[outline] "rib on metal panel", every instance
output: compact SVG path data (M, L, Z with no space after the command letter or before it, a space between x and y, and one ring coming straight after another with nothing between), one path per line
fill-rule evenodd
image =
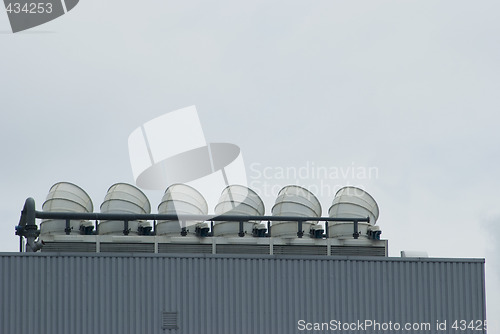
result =
M344 322L371 320L379 322L428 322L434 327L437 321L448 321L448 329L438 333L457 333L450 327L454 319L480 320L485 319L484 260L464 259L417 259L352 257L241 255L208 255L122 254L48 253L36 254L14 253L0 253L0 333L132 333L297 333L299 320L322 323L337 320ZM176 313L176 329L161 329L168 324L173 325L173 317L165 318L165 312ZM391 333L391 331L348 331L343 333ZM403 333L421 333L425 331L415 330Z

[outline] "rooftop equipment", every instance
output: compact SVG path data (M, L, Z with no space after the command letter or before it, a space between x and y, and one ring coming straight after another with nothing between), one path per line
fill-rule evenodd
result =
M215 215L231 215L254 216L260 216L264 215L265 211L264 203L263 202L257 193L247 187L239 185L230 185L223 190L220 198L215 210ZM242 227L240 231L240 221L216 221L214 224L214 229L213 234L216 236L251 236L256 222L252 221L241 221ZM262 230L258 233L262 234Z
M42 206L43 211L50 212L66 212L89 213L93 212L93 206L92 201L88 194L81 188L73 183L65 182L60 182L53 185L50 189L45 201ZM87 223L86 221L76 220L69 221L57 219L46 219L41 222L40 231L40 235L55 234L80 234L80 226Z
M149 214L151 210L150 202L144 193L136 187L132 185L124 183L116 183L109 188L108 191L100 208L101 213ZM137 235L139 226L143 227L145 226L138 221L125 221L105 220L100 222L98 229L99 234L124 235L133 234Z
M26 200L19 223L16 227L16 235L20 236L20 251L35 252L43 247L42 251L111 252L198 253L227 254L232 253L247 254L295 254L340 255L364 254L368 256L387 256L387 240L380 240L380 228L370 224L367 228L368 235L360 240L351 240L359 237L358 225L369 222L369 213L378 218L378 208L367 213L360 209L358 214L343 214L337 217L320 217L321 207L315 196L305 189L297 186L287 186L281 190L272 211L272 216L264 216L264 205L258 195L246 187L238 185L228 186L222 193L220 202L216 207L216 216L205 214L207 206L201 195L189 186L178 184L168 188L160 205L158 214L151 214L149 201L140 190L130 184L118 183L110 187L101 206L101 213L88 212L91 208L63 211L58 207L55 212L46 210L58 201L46 201L44 211L37 211L32 197ZM37 218L45 222L59 219L60 223L57 233L71 233L70 222L80 222L79 229L80 235L57 235L46 233L37 241L40 232L36 223ZM354 200L344 202L336 200L329 213L351 204ZM348 226L345 233L333 233L342 237L332 238L328 227L341 228ZM158 222L158 236L153 238L150 224L153 220ZM73 204L70 195L62 193L63 204ZM185 221L191 236L186 238L187 232L180 227ZM133 238L117 237L129 234L142 236ZM91 222L100 223L95 233ZM26 248L23 247L23 238L26 238ZM180 231L180 237L171 237ZM303 237L306 232L308 237L304 239L295 239ZM50 200L58 197L51 195Z
M289 185L281 189L272 209L272 216L279 216L312 217L321 217L321 206L316 196L306 189L295 185ZM305 221L301 222L293 221L275 221L272 225L272 236L287 238L301 237L305 234L309 235L311 225L317 222Z
M309 234L311 238L318 239L322 239L324 234L324 229L322 225L317 223L311 225L310 228Z
M359 188L351 186L347 186L340 189L336 194L329 211L329 217L360 218L369 218L369 222L357 222L358 227L355 232L354 222L334 222L329 225L329 237L344 239L349 239L353 237L353 232L359 234L355 238L359 236L368 237L372 239L380 239L380 231L370 227L375 225L379 215L379 209L377 204L373 197L365 191Z
M167 188L158 208L158 214L177 214L182 220L182 215L206 215L208 211L207 203L202 194L195 189L185 184L173 184ZM186 231L194 234L196 229L194 225L201 222L192 222L173 220L162 220L157 222L156 231L156 235L180 235L183 227L186 227Z
M266 224L262 223L257 223L253 225L252 235L255 237L266 237L267 235L266 233L267 229Z

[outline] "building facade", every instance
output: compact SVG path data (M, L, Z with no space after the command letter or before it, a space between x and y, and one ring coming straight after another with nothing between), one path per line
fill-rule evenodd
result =
M44 252L40 253L0 253L0 333L69 333L73 334L88 333L156 333L160 334L195 333L477 333L485 333L485 294L484 259L401 258L349 256L236 254L75 253L65 252Z

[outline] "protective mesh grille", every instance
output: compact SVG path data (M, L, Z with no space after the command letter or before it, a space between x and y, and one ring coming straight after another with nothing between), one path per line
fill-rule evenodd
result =
M176 312L162 312L162 329L178 329L178 313Z

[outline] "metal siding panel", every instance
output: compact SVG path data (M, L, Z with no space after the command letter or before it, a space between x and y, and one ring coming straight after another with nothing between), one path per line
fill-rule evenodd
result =
M448 281L444 288L446 289L446 301L448 301L452 298L453 294L453 281L454 277L450 277L449 279L448 277ZM449 272L449 271L455 269L451 266L454 264L450 263L445 263L446 269L444 273ZM452 314L457 314L456 309L456 303L453 303L453 305L449 305L449 309L454 313Z
M447 302L447 290L445 286L445 278L444 274L446 271L446 265L447 264L443 263L439 266L438 273L439 271L439 286L438 291L440 291L440 296L442 301L443 301L440 305L440 314L442 315L442 319L446 319L445 318L448 311L446 300Z
M250 333L258 333L260 332L258 328L256 328L257 319L260 319L259 307L255 306L259 304L256 301L256 295L262 293L258 287L257 283L258 279L254 278L255 279L249 279L248 284L249 287L247 296L249 303L248 309L250 321L248 331ZM260 277L257 264L258 264L258 260L252 260L250 264L250 273L253 273L254 277Z
M484 321L488 320L486 318L486 290L485 292L486 287L484 283L485 281L485 269L484 264L482 264L480 276L480 280L478 278L478 281L484 282L480 292L476 295L481 296L483 297L481 301L481 309Z
M272 333L297 332L297 320L324 322L334 319L348 321L371 319L379 321L425 321L434 325L436 320L457 318L479 319L484 317L484 264L480 262L457 261L395 260L300 258L268 256L240 258L229 256L205 256L179 257L147 255L128 256L115 254L99 255L57 255L44 253L35 255L16 254L0 256L0 316L2 333L135 333ZM178 312L179 330L161 331L161 313L164 311ZM33 317L21 318L23 310L29 312ZM442 333L454 333L451 329Z
M10 302L8 294L9 289L4 288L8 286L7 280L6 270L5 265L7 261L0 256L0 274L0 289L0 332L4 333L8 333L6 325L10 322L7 321L8 310L6 306Z
M223 324L222 328L224 333L230 333L231 320L229 312L233 309L234 305L232 305L232 301L230 297L227 292L229 290L232 288L229 283L230 278L229 275L231 273L226 273L225 269L228 259L224 259L220 261L219 272L218 272L221 283L219 291L222 305L224 305L219 315L219 320Z
M16 263L12 263L13 269L12 271L11 282L18 281L21 283L19 287L20 294L19 298L16 299L14 303L15 307L14 306L15 318L15 324L21 327L21 331L27 331L26 323L21 317L22 312L24 311L21 306L21 300L29 300L28 295L26 290L22 289L22 280L25 274L24 266L26 266L26 262L21 259L17 259ZM12 333L14 332L16 328L12 327L14 330ZM15 295L13 293L11 296Z
M450 269L457 274L450 278L451 294L449 297L449 301L450 300L455 296L459 294L460 294L459 287L457 281L456 282L457 277L461 277L460 266L460 265L456 263L452 263L449 265L453 268ZM454 313L458 315L461 318L463 303L453 303L453 305ZM461 294L461 297L463 297L463 294Z
M385 313L385 319L390 321L392 317L397 317L397 313L398 311L396 301L396 297L395 290L391 287L394 287L398 278L393 275L386 275L384 282L384 290L387 295L387 299L388 307ZM388 263L383 263L384 269L384 274L389 272L388 268Z
M270 322L272 327L272 333L279 333L279 329L278 326L281 320L278 317L277 308L282 305L279 299L281 295L278 289L282 284L278 281L282 279L279 274L280 270L279 266L280 266L282 260L278 259L274 264L270 269L270 279L272 286L271 292L273 297L272 297L270 305L270 313L272 321ZM267 266L267 263L264 264Z
M10 274L9 280L7 282L6 290L6 294L8 297L9 303L5 305L5 309L11 311L6 313L7 315L6 320L9 325L7 333L15 333L18 328L14 327L20 324L21 309L20 311L19 299L26 298L23 294L22 287L22 272L19 264L21 263L22 259L20 258L13 258L9 262L8 268L6 272ZM19 273L16 273L16 269L20 271Z
M486 300L485 295L486 295L485 291L486 287L483 283L483 286L477 286L473 295L480 296L484 297L482 299L478 298L477 299L477 310L481 310L481 314L485 317L484 318L483 320L487 320L486 317ZM484 282L485 280L485 271L484 265L483 265L480 270L475 270L476 274L477 273L475 277L476 281L480 281ZM477 267L480 264L476 264Z
M427 296L435 300L437 299L437 296L435 292L435 283L434 272L435 266L433 263L429 263L429 265L425 266L426 270L424 276L427 277L427 281L425 289L426 292L427 290ZM424 317L427 319L431 319L433 315L434 313L435 315L435 301L429 301L425 309L425 313ZM431 324L434 326L435 324L436 323Z
M466 314L476 313L474 312L473 303L473 299L471 295L471 294L474 289L472 282L473 282L473 277L472 272L468 266L464 266L464 270L466 271L466 282L465 280L466 285L465 289L466 297Z
M482 296L479 298L475 298L474 305L478 306L472 308L476 310L476 318L481 319L481 317L485 317L482 320L486 320L486 308L485 301L486 303L485 290L485 286L483 283L482 287L476 283L475 288L471 289L472 296ZM479 282L484 282L485 279L484 274L484 264L476 263L473 265L476 267L474 271L475 275L472 275L473 279L470 281ZM480 332L486 332L485 330ZM471 268L472 272L472 265Z

